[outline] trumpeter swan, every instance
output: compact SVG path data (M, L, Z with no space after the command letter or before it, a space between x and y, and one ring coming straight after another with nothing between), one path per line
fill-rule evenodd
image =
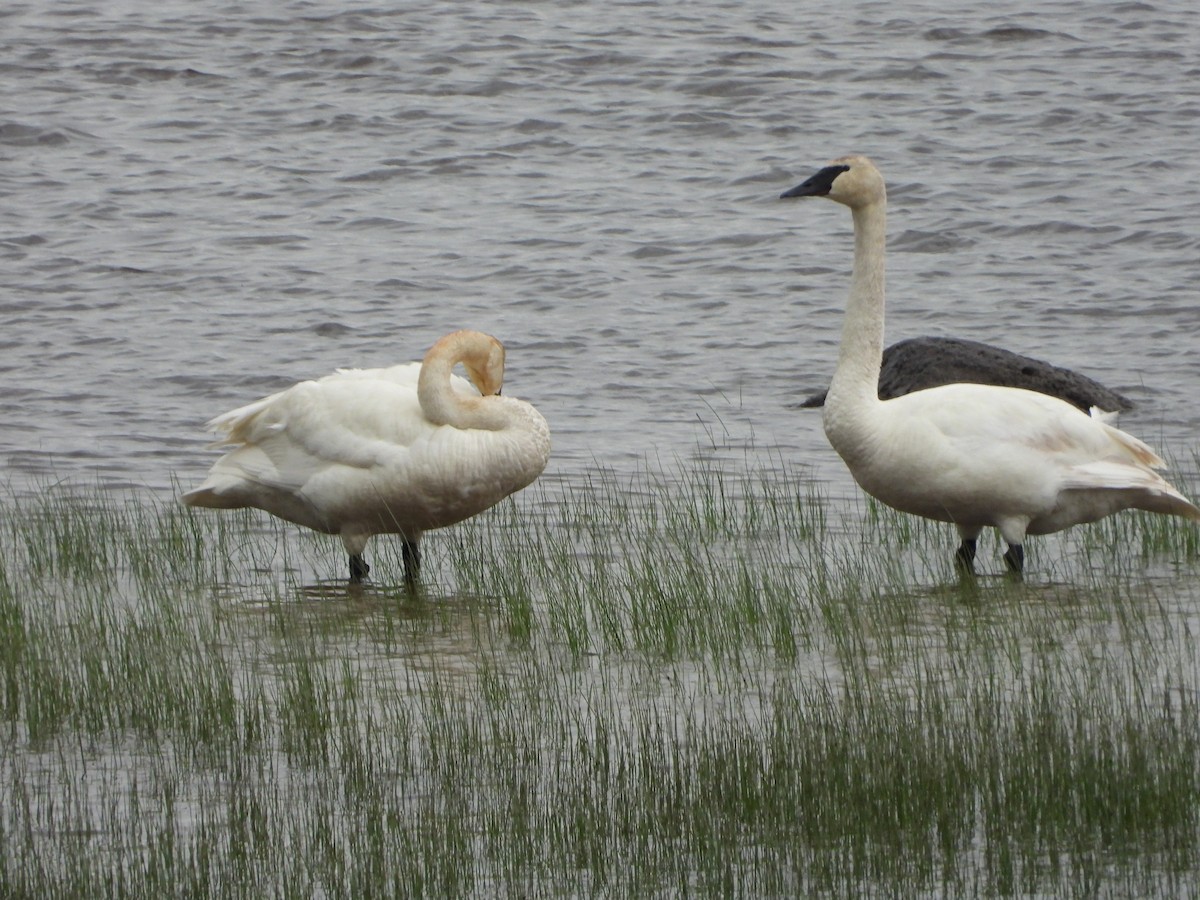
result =
M1131 507L1200 521L1200 510L1153 470L1165 464L1146 444L1057 398L1018 388L959 383L926 389L884 401L877 394L884 338L886 214L886 191L882 175L866 157L852 156L836 160L781 197L825 196L851 208L854 228L854 262L838 360L822 415L826 436L866 493L899 510L956 525L962 542L954 557L961 571L973 572L977 537L984 527L997 527L1008 546L1003 558L1012 572L1023 571L1025 535L1057 532Z
M528 403L501 395L505 350L497 339L476 331L457 331L438 340L420 362L379 369L343 370L315 381L307 381L214 418L207 425L222 436L215 446L234 447L214 464L205 482L182 497L191 506L222 508L254 507L315 530L340 536L349 556L351 582L360 581L370 569L361 556L372 534L400 534L407 582L414 583L420 564L418 542L424 531L449 526L476 514L533 482L546 467L550 452L549 427L540 413ZM471 383L451 373L460 362Z
M1135 405L1126 397L1077 372L981 342L951 337L923 336L900 341L884 349L878 388L879 398L885 400L944 384L964 382L1021 388L1059 397L1087 413L1094 407L1113 413L1130 410ZM802 408L817 408L824 405L827 391L822 391L808 397L798 405Z

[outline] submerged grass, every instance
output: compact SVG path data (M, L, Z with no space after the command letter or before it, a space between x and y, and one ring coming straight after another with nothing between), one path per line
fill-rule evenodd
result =
M664 894L779 895L1039 894L1057 896L1191 893L1200 885L1200 669L1192 635L1200 593L1200 550L1194 525L1130 513L1031 545L1026 584L987 574L970 586L954 581L952 530L866 503L839 503L785 468L734 470L698 465L541 484L466 525L429 538L423 591L405 592L398 549L378 540L370 589L348 590L335 543L251 514L209 514L141 498L56 491L4 500L0 555L0 896L328 896ZM981 542L980 565L999 572L999 547Z

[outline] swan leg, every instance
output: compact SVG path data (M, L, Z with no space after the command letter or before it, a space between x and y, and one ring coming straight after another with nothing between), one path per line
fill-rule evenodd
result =
M369 572L370 568L363 558L361 554L351 554L349 558L350 583L360 583Z
M1024 554L1023 545L1019 544L1009 544L1007 551L1002 555L1011 573L1017 576L1023 575L1024 559Z
M402 555L405 571L405 580L408 585L414 585L419 574L421 560L419 547L416 540L402 539Z
M962 575L975 575L974 564L977 547L977 540L973 537L964 537L954 556L955 569Z
M974 561L976 556L977 540L981 529L959 524L957 528L961 539L961 543L954 556L955 570L962 576L974 576Z
M1022 577L1024 565L1024 552L1023 545L1029 521L1027 518L1016 518L1001 521L998 525L1001 536L1008 546L1003 558L1011 574L1018 578Z

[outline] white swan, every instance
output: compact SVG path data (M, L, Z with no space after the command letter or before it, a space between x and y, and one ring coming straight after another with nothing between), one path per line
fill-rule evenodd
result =
M215 463L204 483L181 498L192 506L219 508L255 507L292 522L340 537L350 558L350 581L359 582L370 569L361 556L371 535L388 533L402 536L406 581L414 583L420 564L418 541L424 531L451 525L479 513L534 481L546 467L550 452L549 428L543 416L529 403L500 395L505 353L499 340L476 331L458 331L437 340L421 362L367 370L342 370L316 381L307 381L212 419L207 426L223 436L214 446L235 447ZM462 363L471 383L451 373L457 363Z
M1059 399L1017 388L961 383L926 389L885 401L877 396L884 336L886 193L883 177L866 157L850 156L833 162L781 197L825 196L851 207L855 239L852 279L838 360L823 411L825 434L866 493L899 510L956 525L963 541L954 558L961 570L972 573L977 537L984 527L997 527L1008 546L1003 558L1014 573L1023 571L1025 535L1056 532L1131 507L1200 521L1200 511L1154 470L1165 463L1144 443Z

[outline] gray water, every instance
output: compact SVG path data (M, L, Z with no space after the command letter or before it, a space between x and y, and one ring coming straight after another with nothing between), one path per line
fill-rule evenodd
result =
M850 216L831 202L781 202L777 196L835 156L865 151L882 167L890 186L889 341L928 333L976 338L1082 370L1138 403L1120 422L1194 474L1200 442L1200 7L1192 0L1164 4L863 2L500 2L419 0L356 8L336 2L20 0L0 6L0 482L23 492L57 480L169 495L200 480L213 459L202 424L217 413L333 368L417 360L439 335L465 326L493 332L509 346L506 393L535 402L555 430L550 479L572 480L590 469L705 459L808 465L830 494L857 493L812 412L790 408L832 373L851 258ZM212 788L207 768L162 778L191 737L169 731L159 755L69 731L45 757L15 737L1 762L7 811L32 796L38 830L26 857L56 873L67 838L100 858L143 840L138 809L187 836L206 807L223 813L234 791ZM450 681L464 658L527 659L523 650L479 648L501 617L453 602L431 607L452 626L404 629L389 604L290 603L287 614L349 622L321 636L328 653L359 661L377 623L401 629L379 671L399 685L422 683L421 663ZM1162 642L1125 637L1125 620L1081 622L1070 588L995 607L1005 624L1047 611L1052 644L1129 660L1130 694L1153 691L1141 661L1174 660L1174 637L1195 632L1193 587L1175 576L1132 594L1161 612ZM615 708L697 711L694 696L741 711L755 695L686 665L595 656ZM269 591L237 587L234 659L288 679L290 657L259 636L251 618ZM274 778L269 764L254 787L272 799L272 834L292 828L314 805L307 774ZM746 681L838 682L836 659L778 661L765 651ZM926 664L949 642L940 601L928 621L879 639ZM594 717L586 691L562 673L549 680L582 721ZM1190 697L1195 669L1185 653L1178 677ZM75 823L110 822L108 832L83 832ZM38 583L29 596L53 603L54 593Z
M890 180L889 341L921 334L970 336L1084 371L1138 403L1121 424L1188 468L1200 437L1200 152L1200 8L1193 3L966 3L956 10L916 0L836 6L780 0L750 3L416 2L352 8L339 2L57 2L6 4L0 22L0 476L18 488L60 479L169 492L199 479L213 459L202 424L216 413L338 366L376 366L417 359L440 334L467 326L497 334L510 348L505 392L536 403L555 430L552 476L703 455L803 462L836 493L852 489L813 412L788 408L832 372L851 256L850 216L835 204L776 199L832 156L870 153Z

